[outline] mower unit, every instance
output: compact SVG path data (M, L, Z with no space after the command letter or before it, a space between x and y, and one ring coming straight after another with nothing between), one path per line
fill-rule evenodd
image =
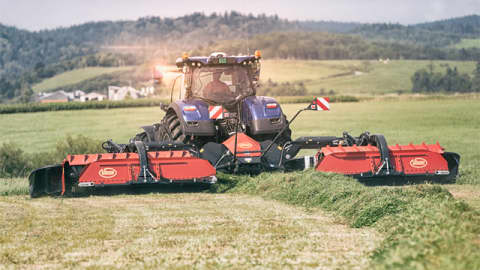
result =
M102 147L110 153L79 155L68 155L62 164L41 168L34 171L29 175L30 191L31 198L46 195L63 195L68 194L77 187L99 187L121 185L203 183L211 184L216 182L216 170L208 161L198 158L196 152L186 145L171 143L148 144L138 141L130 145L118 145L108 140Z

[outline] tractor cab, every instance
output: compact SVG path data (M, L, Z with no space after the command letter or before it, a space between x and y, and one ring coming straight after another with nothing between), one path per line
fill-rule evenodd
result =
M177 59L176 65L184 75L182 90L184 99L200 99L214 105L232 105L242 98L255 95L255 89L259 78L260 68L260 53L258 50L254 56L228 56L224 53L213 53L208 57L189 57L185 53L182 58Z
M199 98L217 104L231 104L235 102L238 97L247 97L255 94L253 83L248 73L248 69L244 67L236 65L230 65L232 66L214 67L198 67L192 70L191 79L191 94L192 98Z

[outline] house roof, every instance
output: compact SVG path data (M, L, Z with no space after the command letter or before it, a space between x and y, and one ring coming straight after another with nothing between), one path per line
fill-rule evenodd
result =
M69 98L68 94L63 91L59 91L48 94L45 95L37 98L38 101L45 100L68 100Z

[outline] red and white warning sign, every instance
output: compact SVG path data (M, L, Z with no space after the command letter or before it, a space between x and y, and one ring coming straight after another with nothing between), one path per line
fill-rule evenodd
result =
M328 97L319 97L315 98L311 105L311 109L314 110L321 110L326 111L330 110L330 102Z
M221 106L209 106L208 111L209 109L209 118L212 119L223 119L223 112L224 114L223 107Z

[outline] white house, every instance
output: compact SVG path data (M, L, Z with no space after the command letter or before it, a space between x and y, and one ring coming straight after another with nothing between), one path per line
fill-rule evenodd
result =
M80 96L79 99L81 102L92 101L102 101L106 99L106 97L105 95L94 92L90 92L92 93L85 94Z
M109 86L108 89L108 99L111 100L122 100L128 97L135 99L143 97L147 96L146 95L132 87L125 87Z

